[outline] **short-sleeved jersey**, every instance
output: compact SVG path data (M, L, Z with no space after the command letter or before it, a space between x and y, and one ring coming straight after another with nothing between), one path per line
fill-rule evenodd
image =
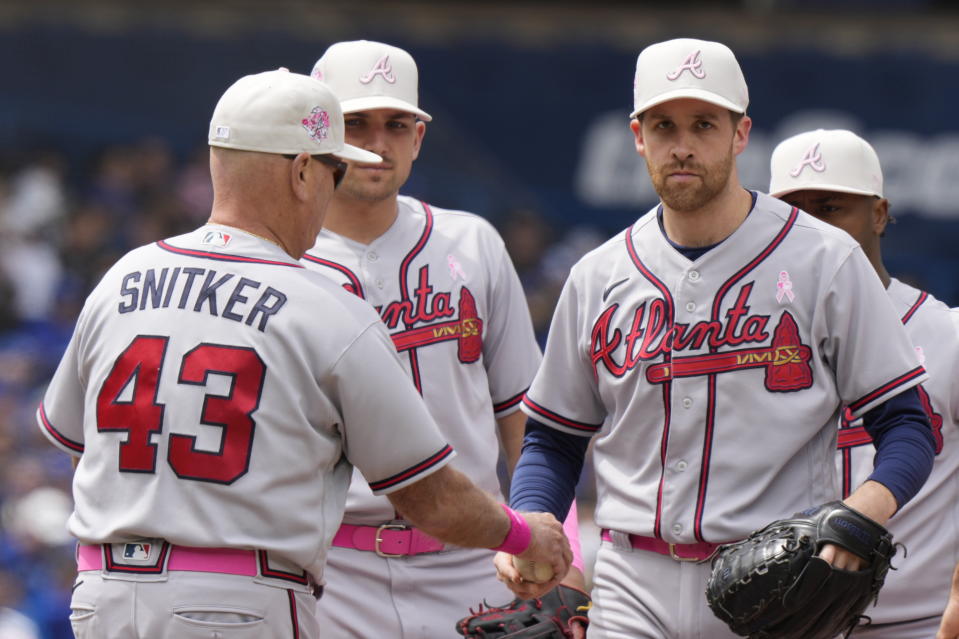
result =
M157 537L182 546L260 548L300 565L320 581L327 548L341 521L351 468L356 465L379 495L404 487L445 465L454 456L403 370L386 332L369 307L304 267L273 244L229 226L207 225L194 232L135 249L117 262L88 297L71 341L38 409L38 424L55 445L80 457L74 480L75 507L68 529L85 544Z
M541 358L521 284L499 234L485 219L470 213L437 208L406 196L399 196L396 222L371 244L363 244L324 229L302 262L373 305L385 324L406 369L444 435L458 453L452 465L466 474L481 488L495 495L501 494L496 470L498 454L496 418L515 412L536 371ZM364 482L354 481L348 496L346 521L353 523L380 523L393 517L393 509L385 499L374 497Z
M522 408L540 421L566 432L593 437L597 493L596 522L602 527L682 543L736 540L774 519L835 498L839 489L833 461L840 404L848 404L857 416L926 378L892 305L861 249L848 235L760 192L749 215L733 234L692 262L671 245L658 223L657 208L582 259L572 268L554 315L542 364Z
M896 541L904 544L908 552L894 562L897 569L888 574L877 606L868 611L874 623L891 623L940 615L944 609L954 567L959 559L959 314L928 294L893 278L887 291L929 377L918 389L921 402L929 418L936 442L936 457L932 472L920 492L889 521L888 526ZM860 422L845 413L838 439L837 467L840 474L844 498L868 477L873 469L874 449L871 439Z

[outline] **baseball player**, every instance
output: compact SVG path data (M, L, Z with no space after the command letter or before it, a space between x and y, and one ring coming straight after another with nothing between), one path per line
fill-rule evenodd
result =
M333 43L316 63L311 74L329 85L343 103L347 142L382 155L382 163L354 163L330 206L325 227L302 262L373 305L387 327L405 368L458 457L454 464L488 493L500 496L497 464L499 435L510 471L518 459L526 420L518 405L541 360L524 294L501 238L487 221L470 213L443 209L398 193L418 156L430 115L418 107L418 73L413 57L400 48L369 40ZM431 638L449 635L469 606L484 601L502 604L513 596L497 578L489 550L450 548L411 526L405 512L397 512L387 498L374 494L362 476L354 474L347 499L344 522L334 538L327 565L328 591L317 607L321 625L334 636Z
M741 187L734 158L748 145L747 87L734 53L721 43L679 38L649 46L638 56L630 127L662 203L573 266L554 314L543 362L523 402L523 410L540 423L528 426L523 452L511 485L512 506L563 514L579 473L587 443L592 439L597 491L595 518L603 533L594 568L590 638L732 637L730 630L709 611L703 594L716 544L741 539L769 522L833 499L838 488L833 461L840 405L846 404L878 443L877 469L846 499L848 505L882 524L917 491L931 468L934 442L914 387L927 379L892 304L859 246L844 233L768 195ZM828 544L819 555L838 569L857 569L858 556ZM527 584L513 582L518 573L501 553L496 566L517 592L536 592Z
M78 577L73 591L71 623L78 639L126 637L193 639L216 637L316 638L315 597L320 595L326 550L341 521L348 482L355 465L376 494L384 495L412 521L438 539L464 546L505 546L565 569L571 556L559 521L510 512L448 465L454 454L402 369L385 329L370 307L298 262L319 230L326 207L346 169L345 160L378 163L380 156L345 144L339 103L326 86L309 77L280 70L240 78L220 98L210 123L211 167L215 197L209 223L193 232L135 249L115 263L86 301L72 339L38 410L38 425L55 445L78 458L70 530L78 539Z
M846 130L816 130L791 137L780 143L772 153L770 194L850 234L861 246L893 302L929 379L917 388L935 437L936 458L932 473L922 489L890 523L889 529L909 554L895 562L897 569L889 573L877 607L867 612L873 622L856 630L855 636L897 639L930 639L938 628L951 578L952 566L959 557L959 435L959 333L947 306L927 293L890 277L882 261L881 238L890 220L888 200L883 197L883 177L878 157L867 141ZM845 417L838 438L837 466L844 498L873 472L875 449L861 421Z

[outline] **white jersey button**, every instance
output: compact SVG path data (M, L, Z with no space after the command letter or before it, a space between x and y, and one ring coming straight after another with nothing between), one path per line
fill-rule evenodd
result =
M382 289L383 289L384 285L384 283L383 279L379 278L375 281L377 288Z
M694 281L698 281L700 278L700 274L699 272L694 270L695 271L690 271L688 275L689 280Z
M685 307L688 312L694 312L696 308L696 304L693 302L688 302Z
M682 403L683 407L688 409L689 408L693 405L693 401L690 397L686 397L682 399Z
M368 260L371 261L376 261L378 258L378 254L375 252L370 251L367 255Z
M672 530L674 534L679 534L683 531L683 527L682 525L677 523L672 526Z
M686 461L684 460L679 460L676 465L676 469L681 472L685 471L687 469L688 465Z

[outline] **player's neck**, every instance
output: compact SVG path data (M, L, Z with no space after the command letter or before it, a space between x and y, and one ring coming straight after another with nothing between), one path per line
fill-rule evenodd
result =
M396 195L377 201L365 201L343 197L335 197L331 203L324 224L324 228L362 244L370 244L386 232L393 224L398 214L398 206Z
M663 225L670 240L683 247L693 248L709 246L719 243L734 232L746 218L752 206L752 195L736 182L719 195L701 208L690 211L677 211L670 209L664 202L663 209Z

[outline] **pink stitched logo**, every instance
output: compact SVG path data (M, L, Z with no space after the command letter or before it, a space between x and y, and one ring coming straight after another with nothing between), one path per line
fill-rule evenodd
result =
M916 346L914 348L918 358L920 365L924 365L926 360L922 346Z
M794 301L795 295L793 292L793 285L787 271L783 270L779 274L777 285L777 292L776 296L777 302L782 303L784 296L790 302Z
M807 150L798 164L789 174L793 177L798 177L807 166L820 173L825 171L826 167L820 149L820 143L817 142Z
M702 79L706 77L701 58L701 51L697 50L688 55L684 60L680 66L666 76L668 80L673 81L679 78L683 71L689 71L695 78Z
M322 71L318 68L316 68L312 71L311 76L313 78L322 81L323 79L323 75Z
M364 84L369 84L377 75L381 75L385 81L392 84L396 82L396 78L393 72L388 53L378 60L370 71L358 80Z
M449 254L447 257L447 261L451 278L455 281L459 277L465 281L467 277L461 265L453 255Z
M309 116L301 121L302 125L308 132L311 139L318 142L327 138L329 134L330 124L329 114L320 107L315 107Z

